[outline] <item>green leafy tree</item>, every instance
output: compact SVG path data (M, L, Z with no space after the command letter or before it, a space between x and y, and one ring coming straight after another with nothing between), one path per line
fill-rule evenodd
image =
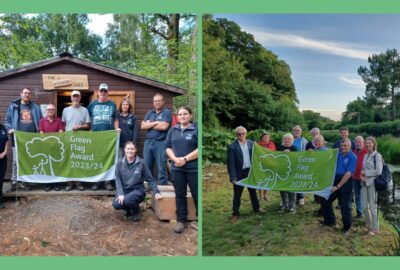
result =
M358 97L357 99L351 102L346 106L346 110L342 115L342 121L343 125L356 124L364 123L368 122L372 122L375 120L374 117L374 110L371 110L372 106L366 101L365 100Z
M366 84L366 95L367 99L375 100L378 103L384 104L390 101L392 109L392 119L397 119L397 114L396 103L395 101L400 89L400 57L399 52L395 49L388 49L385 53L377 54L373 54L372 56L368 57L369 67L359 66L358 73Z

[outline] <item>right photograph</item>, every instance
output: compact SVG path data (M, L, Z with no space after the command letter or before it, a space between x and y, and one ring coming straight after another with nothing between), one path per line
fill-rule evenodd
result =
M203 16L202 43L203 128L202 223L202 256L400 256L400 65L399 36L400 15L385 14L210 14Z

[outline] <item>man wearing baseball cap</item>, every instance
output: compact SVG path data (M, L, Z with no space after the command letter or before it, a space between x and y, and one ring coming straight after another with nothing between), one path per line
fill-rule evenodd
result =
M90 122L91 122L88 110L80 104L81 97L81 93L77 90L71 91L71 97L72 105L63 109L62 116L62 120L65 124L65 130L67 131L88 130L90 127ZM70 191L73 187L74 182L68 182L67 187L66 185L65 191ZM76 182L78 190L82 191L85 189L81 182Z
M99 131L114 130L120 131L117 116L117 109L116 104L112 101L108 99L109 86L105 83L101 83L97 92L98 95L98 99L90 103L88 107L89 114L92 120L91 127L91 131ZM110 182L111 181L106 181L105 186L107 190L111 191L114 189ZM92 190L98 190L98 184L96 183L92 185Z

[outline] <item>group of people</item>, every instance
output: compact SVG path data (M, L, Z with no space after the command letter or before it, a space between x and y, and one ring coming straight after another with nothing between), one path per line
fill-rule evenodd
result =
M140 211L139 204L144 201L145 194L144 179L148 182L150 188L156 199L163 199L156 185L168 185L167 154L171 161L171 180L176 192L177 223L174 230L177 233L182 233L185 227L187 212L187 205L186 194L188 185L197 209L197 197L198 191L197 180L198 136L197 125L191 122L192 112L190 108L183 106L178 109L178 123L171 128L172 115L171 111L164 107L164 97L158 93L153 98L153 109L149 110L141 123L140 128L146 131L146 136L142 159L137 156L136 144L138 140L138 119L132 111L132 105L128 98L124 98L119 106L119 112L115 103L108 98L109 88L106 83L101 83L97 92L98 99L90 103L87 109L81 105L81 93L76 90L71 92L72 105L63 109L61 120L57 117L55 105L49 103L46 107L46 114L43 118L40 106L32 101L32 91L28 88L21 89L20 98L11 102L8 108L4 125L0 124L0 208L4 208L2 195L3 181L7 167L7 153L10 135L13 157L11 192L18 187L29 190L30 186L24 182L18 182L16 152L13 137L15 131L42 133L87 130L95 131L116 130L120 135L115 184L116 194L112 204L115 209L124 209L125 215L135 222L140 221ZM64 190L69 191L73 189L75 184L77 189L81 191L85 189L83 182L67 182ZM57 191L61 190L61 186L58 182L44 185L45 192L53 189ZM151 173L155 162L158 175L156 183ZM105 188L110 191L115 190L110 180L105 182ZM90 189L95 190L99 188L98 183L93 183Z
M356 218L360 219L365 218L366 224L365 232L372 236L379 232L379 224L377 200L377 194L373 180L382 173L383 165L382 155L377 150L377 143L375 138L370 136L365 139L361 136L357 136L354 141L349 138L349 129L343 126L340 130L341 139L334 143L333 148L339 148L336 164L335 179L328 199L314 195L315 201L321 204L319 212L324 218L320 222L323 226L337 227L336 219L333 208L333 202L338 199L343 224L342 233L346 235L350 234L352 223L352 198L354 194L356 208ZM246 178L250 170L253 141L246 139L247 131L242 125L235 129L237 140L228 146L227 157L227 167L230 181L233 185L233 204L230 222L235 223L239 218L240 214L239 210L243 187L235 184L236 182ZM271 150L290 152L297 151L327 151L326 143L318 128L313 128L310 132L313 138L310 142L302 136L302 128L297 125L292 128L292 133L287 133L283 135L281 144L276 144L271 140L268 132L263 132L259 145ZM304 194L284 191L280 191L281 199L281 212L296 213L296 205L304 205ZM266 212L260 206L258 197L255 189L248 188L251 202L254 212ZM267 191L260 191L260 199L269 200Z

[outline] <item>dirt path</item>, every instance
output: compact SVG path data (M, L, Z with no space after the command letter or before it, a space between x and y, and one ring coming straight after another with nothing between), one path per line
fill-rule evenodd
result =
M110 197L100 196L96 197L82 196L56 196L25 199L20 200L19 205L12 200L6 201L6 208L0 210L0 255L17 255L40 256L52 255L57 256L102 255L139 255L143 256L150 255L170 256L179 255L192 256L197 254L197 231L191 228L186 229L184 233L180 235L173 233L174 222L162 222L157 219L151 209L146 208L146 205L142 204L142 220L138 223L134 223L128 219L125 219L121 212L113 210Z

